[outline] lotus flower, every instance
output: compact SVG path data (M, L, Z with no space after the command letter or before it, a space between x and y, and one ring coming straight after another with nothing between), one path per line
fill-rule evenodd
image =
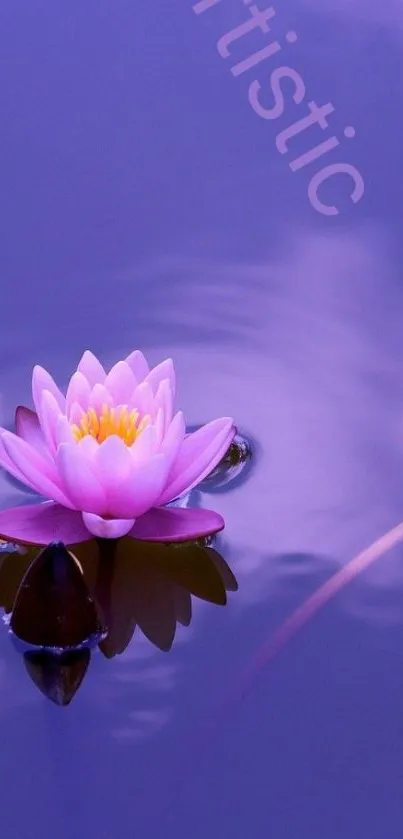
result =
M64 395L46 370L38 366L33 370L32 389L35 412L23 406L16 410L16 434L0 428L0 467L51 502L22 507L0 513L0 532L4 537L42 544L56 537L69 544L95 536L106 538L117 538L130 533L135 538L162 539L168 536L181 539L192 538L223 527L222 519L213 512L208 525L204 510L160 509L190 490L211 473L225 454L235 434L232 418L218 418L187 435L182 411L174 414L175 376L173 362L169 358L150 370L143 353L137 350L106 373L98 359L89 350L84 353Z

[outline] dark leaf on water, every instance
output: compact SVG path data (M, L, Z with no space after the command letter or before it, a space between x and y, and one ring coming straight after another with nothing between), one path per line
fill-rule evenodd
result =
M64 648L77 646L95 634L102 632L97 608L90 594L84 579L81 567L72 554L60 543L53 543L43 550L30 565L22 581L16 597L10 623L12 631L21 639L35 646L56 647Z
M23 659L26 670L34 684L44 696L59 706L65 706L69 704L79 688L87 671L90 662L91 654L89 648L65 653L61 655L55 655L47 651L31 651L24 654Z

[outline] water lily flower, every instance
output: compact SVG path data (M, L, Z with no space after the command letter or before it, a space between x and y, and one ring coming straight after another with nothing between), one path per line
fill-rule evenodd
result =
M198 509L189 510L165 506L193 488L212 472L228 450L236 431L232 418L218 418L187 435L182 411L174 413L175 373L172 359L167 359L151 370L142 352L136 350L106 372L98 359L89 350L84 353L64 395L46 370L37 365L33 370L32 389L35 412L23 406L16 410L16 434L0 427L0 465L10 474L48 500L40 504L19 507L0 513L0 533L3 537L40 544L56 539L72 544L91 537L116 538L129 534L135 538L154 540L184 540L222 529L223 521L216 513Z

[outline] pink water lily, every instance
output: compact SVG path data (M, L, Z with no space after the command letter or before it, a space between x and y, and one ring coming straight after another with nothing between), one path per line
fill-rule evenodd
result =
M176 526L182 540L187 537L184 513L190 512L188 539L206 532L208 517L210 530L219 530L223 525L222 518L208 511L186 511L164 506L191 490L213 470L225 454L235 434L233 419L225 417L210 422L188 435L182 412L174 413L175 375L172 359L168 359L150 370L143 354L138 349L106 373L98 358L88 351L84 353L64 395L46 370L38 366L33 370L32 389L35 411L20 406L16 413L16 434L0 427L0 466L23 483L52 502L22 507L0 513L0 533L7 538L16 538L23 533L23 540L43 543L46 532L59 537L65 532L77 537L63 540L71 543L93 535L105 538L117 538L129 533L138 538L164 538L164 526L173 537Z

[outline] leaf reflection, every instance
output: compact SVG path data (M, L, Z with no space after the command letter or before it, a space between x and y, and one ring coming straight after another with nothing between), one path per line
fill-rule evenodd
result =
M57 705L64 706L69 704L77 692L88 669L91 657L91 649L85 648L83 649L69 651L57 656L48 651L38 650L24 652L23 659L26 671L35 685L41 693Z
M92 638L98 639L104 632L96 603L90 595L80 564L62 543L53 543L37 554L25 573L17 591L11 615L10 626L16 637L29 644L39 648L55 648L59 650L75 648L81 645L88 646Z
M10 626L15 635L36 648L23 651L24 664L27 672L38 689L57 705L68 705L81 684L89 666L91 656L90 643L84 642L91 635L106 660L123 653L138 628L161 651L171 650L178 625L189 626L192 615L192 595L209 603L225 606L228 592L237 590L237 582L228 565L220 554L206 543L158 544L123 538L116 541L95 540L74 546L74 555L60 545L53 544L39 553L36 547L26 547L24 553L4 553L0 555L0 605L10 616Z
M172 645L178 623L187 626L191 619L191 595L218 605L225 605L227 600L225 579L220 566L220 561L232 580L232 574L224 560L217 561L215 551L197 544L183 545L159 545L137 542L131 539L122 539L117 543L113 557L104 556L102 546L95 595L97 601L101 607L108 632L106 639L100 644L101 650L108 658L123 652L130 641L137 626L150 641L161 650L168 651Z

